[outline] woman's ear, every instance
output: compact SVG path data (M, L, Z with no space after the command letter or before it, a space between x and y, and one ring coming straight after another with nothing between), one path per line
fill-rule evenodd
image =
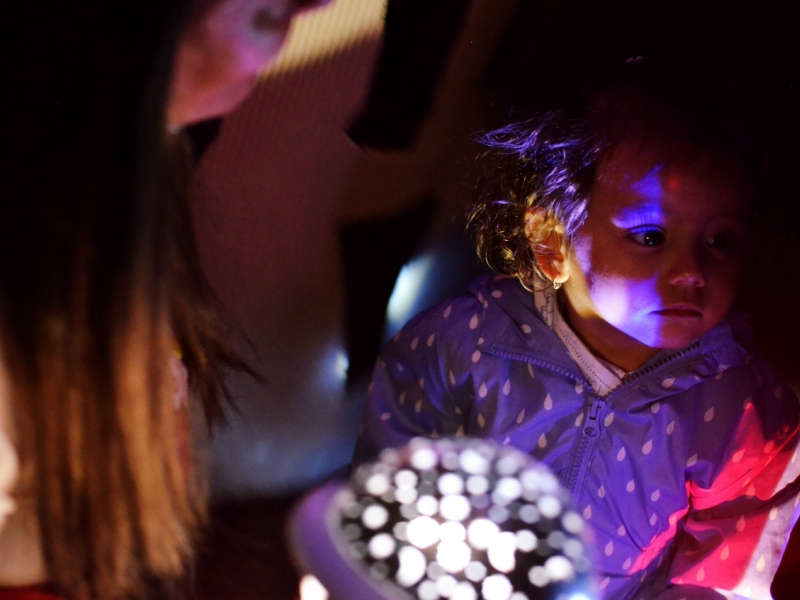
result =
M569 280L569 269L566 261L567 247L564 234L564 228L552 215L548 215L546 210L540 207L532 207L526 211L524 232L541 272L554 283L561 284Z

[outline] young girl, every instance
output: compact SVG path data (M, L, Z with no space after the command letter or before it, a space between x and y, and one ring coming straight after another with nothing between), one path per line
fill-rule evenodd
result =
M731 312L746 249L750 180L715 105L666 78L654 84L619 85L595 95L582 115L555 112L485 135L487 170L478 185L469 216L480 256L499 274L478 278L467 295L450 300L414 318L386 347L376 366L356 455L357 461L416 436L479 436L516 446L548 465L568 490L595 534L599 584L604 598L766 598L800 501L798 449L798 400L767 364L750 350L747 321Z

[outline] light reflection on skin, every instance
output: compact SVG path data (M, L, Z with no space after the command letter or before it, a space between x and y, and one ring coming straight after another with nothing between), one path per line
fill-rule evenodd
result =
M745 223L748 200L742 180L722 159L697 150L685 143L661 146L623 139L599 166L584 224L576 232L570 245L561 245L562 259L553 265L560 272L566 304L566 317L575 331L596 354L629 371L638 367L660 348L680 349L719 324L730 308L736 294L744 250Z

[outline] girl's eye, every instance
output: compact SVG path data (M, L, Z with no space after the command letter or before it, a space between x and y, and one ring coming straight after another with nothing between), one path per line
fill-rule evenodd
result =
M735 248L737 236L731 232L726 232L717 234L709 238L706 242L707 247L724 252L729 252Z
M664 232L660 229L654 228L646 228L631 232L628 236L631 240L640 245L648 247L653 247L662 245L666 240Z

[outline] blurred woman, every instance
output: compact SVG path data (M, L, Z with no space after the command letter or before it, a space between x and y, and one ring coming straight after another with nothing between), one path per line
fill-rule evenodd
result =
M313 3L291 0L145 0L114 2L25 2L13 0L1 8L5 92L0 98L0 130L5 159L2 163L3 214L0 218L0 589L0 598L32 598L51 593L77 600L165 597L183 580L205 512L198 469L191 469L193 443L186 437L187 401L198 402L210 422L221 413L225 368L246 368L227 347L200 277L186 203L188 163L179 132L181 126L229 112L251 91L259 70L278 52L293 14Z

